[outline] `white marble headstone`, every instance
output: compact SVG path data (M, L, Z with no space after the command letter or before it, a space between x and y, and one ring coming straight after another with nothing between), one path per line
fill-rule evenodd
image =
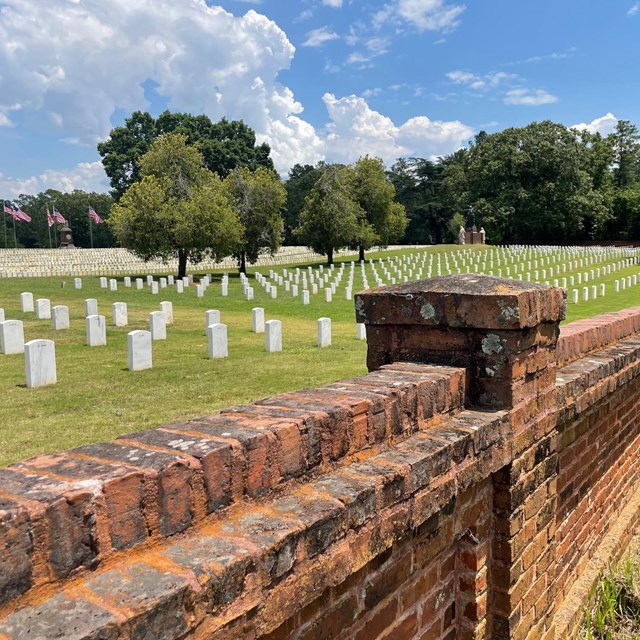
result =
M23 353L25 344L23 322L18 320L6 320L0 323L0 347L3 354L7 355Z
M128 369L134 371L152 368L152 341L150 331L136 330L128 333L127 336L128 360Z
M317 324L317 341L318 347L322 348L327 347L331 345L331 319L326 317L318 319Z
M207 310L205 313L205 330L210 326L214 324L219 324L221 319L221 315L219 310Z
M268 352L278 352L282 351L282 325L280 320L270 320L265 323L265 350Z
M252 309L252 331L255 333L265 333L265 319L264 308L257 307Z
M21 308L22 312L34 312L34 303L33 294L30 292L24 292L20 294L21 302Z
M227 325L219 323L215 323L207 326L208 350L208 357L211 359L228 357Z
M86 317L86 342L89 347L106 346L106 321L104 316L98 315L90 315Z
M93 315L98 315L98 303L97 299L91 298L85 300L85 317Z
M55 352L55 343L51 340L38 339L27 342L24 346L25 354L25 364L26 384L28 388L34 388L57 383Z
M49 299L42 298L35 301L36 307L36 319L51 319L51 305Z
M166 324L171 326L174 322L173 309L173 305L171 301L162 301L160 304L161 310L165 315Z
M164 312L160 311L154 311L149 314L150 329L152 340L162 340L166 339L166 320Z
M117 327L123 327L127 326L128 322L128 313L127 304L123 302L115 302L112 306L113 325Z
M52 308L53 328L55 330L64 330L70 328L69 307L64 305L57 305Z

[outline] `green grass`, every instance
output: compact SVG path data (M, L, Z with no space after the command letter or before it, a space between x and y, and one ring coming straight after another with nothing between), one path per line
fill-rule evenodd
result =
M0 388L3 392L0 413L0 466L41 453L61 451L83 444L111 439L125 433L150 428L175 420L198 417L284 391L312 387L365 373L366 342L355 340L354 302L343 299L346 274L331 303L325 303L322 291L306 307L279 287L277 300L270 299L254 280L255 300L245 301L237 275L231 274L229 297L223 298L215 281L202 299L196 298L194 287L178 295L171 286L153 297L148 289L124 288L121 278L117 293L99 288L98 277L83 277L83 290L73 289L73 278L0 279L0 307L5 309L6 318L24 320L26 340L45 338L56 340L58 384L38 389L26 389L23 355L0 356ZM134 373L127 370L126 334L133 329L148 329L148 313L158 309L161 300L173 301L175 324L168 328L168 340L153 342L153 369ZM589 303L569 306L568 321L640 303L640 287L613 294L614 278L640 272L638 266L597 281L607 283L608 296ZM70 307L71 330L54 332L50 320L38 321L33 313L22 314L19 295L23 290L51 300L51 305L64 304ZM203 312L212 308L221 310L221 321L228 326L229 358L221 360L208 360ZM283 325L283 353L267 354L264 350L264 335L251 333L251 307L264 306L266 319L280 319ZM107 347L85 347L84 299L92 297L99 299L99 312L107 318ZM316 347L316 320L325 315L332 319L332 347L323 350ZM128 303L129 327L111 327L111 303L118 301ZM360 288L360 266L356 266L354 292ZM436 253L458 249L450 246L428 249ZM395 256L412 252L396 251L370 255ZM369 285L375 284L368 264ZM484 247L470 247L465 250L486 251ZM266 276L270 267L259 269ZM272 268L281 273L283 266Z
M636 538L622 561L610 567L606 574L597 582L592 591L589 606L585 615L585 619L579 634L579 640L630 640L640 638L640 541Z

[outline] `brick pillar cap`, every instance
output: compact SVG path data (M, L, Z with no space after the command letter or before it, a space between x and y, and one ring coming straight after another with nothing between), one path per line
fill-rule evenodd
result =
M356 318L358 322L373 325L419 325L445 327L509 330L529 328L544 322L558 322L564 319L567 293L565 289L548 287L540 284L473 274L434 277L425 280L368 289L355 295Z

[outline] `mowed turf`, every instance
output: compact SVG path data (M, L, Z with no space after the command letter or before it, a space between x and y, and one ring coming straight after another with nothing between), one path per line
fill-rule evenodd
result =
M59 451L180 420L204 416L234 405L249 402L281 392L317 386L365 373L366 342L356 340L354 304L343 297L349 269L348 265L332 303L325 302L322 289L307 306L278 286L278 300L271 299L249 273L255 293L254 301L245 301L237 275L230 272L229 297L220 296L219 272L203 298L196 298L195 285L179 295L171 285L154 296L146 285L142 291L125 287L119 277L117 293L99 287L98 277L83 277L83 289L75 290L72 278L0 279L0 303L7 319L23 320L26 340L45 338L55 340L58 384L38 389L26 389L23 355L0 356L0 466L41 453ZM148 329L148 316L164 300L173 301L175 324L167 329L167 340L153 342L153 369L133 373L127 370L127 332L136 329ZM614 279L640 273L637 265L596 281L607 285L606 297L568 307L567 321L640 304L640 286L613 294ZM35 314L20 312L20 292L31 291L35 298L49 298L52 305L69 305L71 330L53 331L51 320L35 320ZM204 317L207 309L220 309L222 322L228 326L229 358L208 360ZM265 307L265 318L282 320L283 353L265 353L264 335L251 332L251 309L256 306ZM100 312L107 319L107 346L91 348L85 345L84 299L97 298ZM332 318L332 346L321 350L316 345L317 318ZM112 327L112 302L127 302L129 326L122 328ZM491 248L442 246L427 249L431 252L487 251ZM406 255L424 250L375 253L367 258ZM353 292L361 289L360 265L356 265ZM368 264L366 268L370 286L376 284ZM261 267L260 272L268 276L269 267ZM272 268L281 274L283 266Z

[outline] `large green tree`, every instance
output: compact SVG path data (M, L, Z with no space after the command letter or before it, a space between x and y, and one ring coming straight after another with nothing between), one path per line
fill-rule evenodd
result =
M409 221L403 237L403 242L414 244L438 244L450 239L450 223L453 213L442 201L442 180L444 165L441 161L433 161L422 158L400 158L391 168L388 175L395 188L395 199L404 206Z
M445 170L448 197L458 206L474 206L478 225L483 225L491 242L545 243L588 240L588 231L600 227L607 214L606 204L602 194L593 188L593 180L584 166L583 149L576 132L556 123L545 121L520 128L510 128L495 134L480 134L467 150L457 156L455 162L450 162Z
M372 158L363 155L350 169L353 197L354 201L358 204L361 212L358 222L358 229L354 242L359 251L359 260L365 260L365 250L377 244L385 246L399 239L403 234L408 222L404 206L395 201L395 189L393 183L388 179L383 162L380 158Z
M261 253L275 254L279 248L282 240L283 228L282 209L286 200L286 192L281 180L274 171L260 167L253 171L241 166L230 172L224 182L244 230L241 245L237 254L240 272L246 274L246 262L255 263Z
M243 166L253 170L260 166L273 169L269 144L256 144L255 132L242 121L229 121L224 118L214 124L208 116L165 111L156 118L145 112L135 111L122 125L112 129L107 140L97 145L106 172L110 179L114 198L119 199L129 186L141 178L139 160L149 149L155 139L168 133L179 133L186 136L188 144L197 146L203 156L205 166L223 178L236 167Z
M188 259L199 261L207 254L217 260L237 252L242 236L242 228L227 192L219 176L206 168L202 154L194 147L189 145L186 136L179 134L167 134L154 141L149 150L139 161L141 179L130 186L113 208L109 222L120 244L146 260L157 258L164 260L174 257L178 258L178 276L185 276Z
M307 198L300 214L300 226L296 232L301 241L318 253L325 254L329 265L333 264L334 251L351 245L359 230L359 221L364 213L352 197L351 178L348 168L338 165L326 165Z

